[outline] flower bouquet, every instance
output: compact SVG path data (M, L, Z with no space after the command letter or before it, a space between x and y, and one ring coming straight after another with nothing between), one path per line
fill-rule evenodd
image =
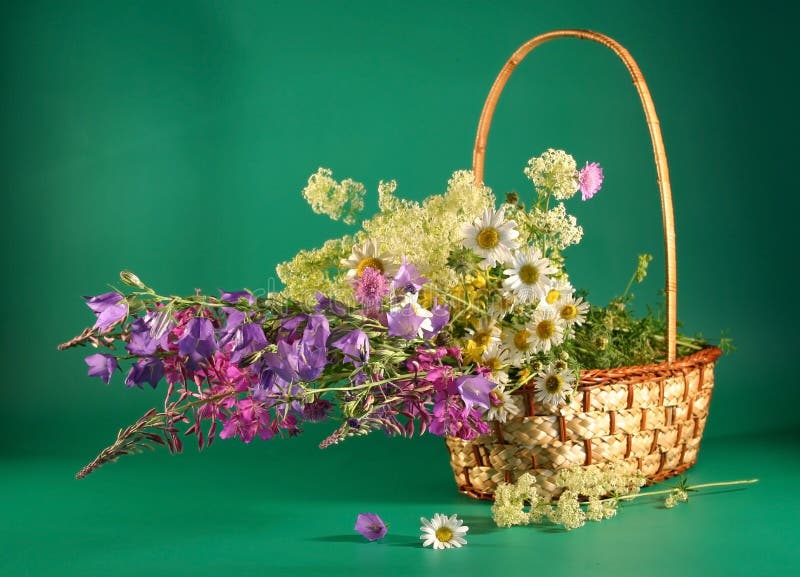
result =
M483 158L489 119L503 83L521 57L517 52L498 78L481 119L473 171L455 171L444 192L419 203L397 197L395 181L378 184L378 214L361 219L366 188L354 180L335 181L330 170L320 168L302 191L314 212L358 226L352 234L325 242L320 249L303 250L276 270L285 288L269 295L248 290L184 296L164 296L128 270L120 274L124 289L86 298L97 322L60 348L89 345L102 350L86 357L90 374L108 383L122 367L126 387L163 386L164 410L150 409L77 474L81 479L103 464L159 443L179 453L188 434L202 450L217 438L262 439L300 434L306 422L332 421L336 424L320 444L322 448L375 431L404 436L427 433L446 437L458 488L474 497L491 498L498 484L524 478L544 495L559 495L558 469L575 466L640 472L653 481L682 472L694 461L707 410L718 349L675 333L674 298L674 234L670 245L671 208L663 149L646 87L627 52L605 36L581 31L561 31L538 37L519 50L526 53L538 43L560 35L588 38L612 47L634 73L654 135L668 246L667 314L637 319L630 314L628 291L605 307L592 306L572 285L565 267L564 251L581 240L583 230L567 211L567 202L588 201L600 190L605 175L597 163L579 164L565 151L550 149L531 159L524 171L533 186L528 196L509 195L501 202L483 183ZM631 282L644 278L649 257L641 256Z

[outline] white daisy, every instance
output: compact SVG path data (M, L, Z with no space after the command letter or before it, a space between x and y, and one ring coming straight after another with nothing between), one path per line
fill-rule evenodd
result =
M485 367L491 370L493 374L501 372L510 364L510 354L507 348L502 345L499 340L493 340L486 348L482 354L480 364Z
M540 375L535 378L534 397L535 400L553 409L565 403L568 396L572 395L575 378L575 374L566 369L562 370L557 370L552 365L548 365Z
M548 352L552 346L556 346L560 344L564 341L565 323L560 318L555 310L550 307L540 307L534 312L534 316L530 326L531 334L531 343L533 352Z
M589 309L589 303L583 301L582 297L575 298L573 297L568 297L559 302L555 307L561 320L564 321L567 327L571 327L574 325L580 325L584 322Z
M514 366L520 366L526 361L533 351L531 339L532 335L531 330L527 327L512 326L503 331L502 338L503 343L509 352L509 362Z
M491 343L495 342L499 342L501 334L501 330L497 323L496 319L492 316L483 316L474 324L474 328L467 328L466 331L477 346L481 348L481 353L486 350Z
M375 240L369 239L361 245L355 245L350 256L346 259L341 259L341 265L348 269L347 277L351 278L356 277L360 277L366 268L373 268L391 279L397 272L399 267L394 261L388 253L384 253L379 250L379 243Z
M482 268L494 267L498 262L503 262L510 258L511 250L516 249L517 245L515 240L519 235L515 221L504 222L504 206L497 211L490 207L483 210L482 216L478 218L471 224L464 224L462 228L463 245L472 250L484 259L481 263Z
M538 300L544 299L553 283L549 276L557 271L536 247L527 247L516 252L511 261L511 267L503 271L507 278L503 282L504 288L512 292L518 301L529 303Z
M568 281L562 280L558 280L549 290L545 296L544 301L551 306L555 306L564 299L572 297L574 293L574 289Z
M521 411L519 399L515 396L508 393L502 385L499 385L489 393L490 405L488 410L485 416L487 420L494 420L504 423L510 418L517 416Z
M463 525L463 521L457 518L455 514L449 517L436 513L430 521L421 516L420 520L423 525L419 528L422 532L419 538L423 540L423 547L431 546L435 549L448 549L452 547L458 548L467 543L464 537L468 531L469 527Z

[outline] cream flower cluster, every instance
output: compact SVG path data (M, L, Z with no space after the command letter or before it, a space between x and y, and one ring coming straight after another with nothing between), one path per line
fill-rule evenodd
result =
M647 480L641 473L625 463L604 466L576 467L560 470L554 480L560 494L557 503L553 504L538 494L533 476L528 473L521 475L515 483L500 483L495 490L495 501L492 507L493 519L499 527L542 523L545 519L569 530L583 526L587 520L598 521L613 518L616 514L620 501L637 494Z
M354 181L350 179L346 179L339 183L332 178L332 170L320 167L317 172L310 176L307 184L302 193L315 213L327 215L334 220L342 219L346 224L354 224L356 215L364 208L365 188L363 184Z
M549 194L558 200L565 200L571 198L578 190L580 184L576 161L572 156L562 150L549 149L540 156L529 159L528 165L524 170L525 175L532 180L540 194Z

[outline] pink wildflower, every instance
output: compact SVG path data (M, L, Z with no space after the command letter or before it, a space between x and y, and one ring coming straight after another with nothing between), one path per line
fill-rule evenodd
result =
M361 274L354 282L354 287L355 297L358 303L369 309L374 309L379 308L382 302L383 298L389 294L389 287L385 276L379 271L371 267L366 267Z
M587 162L584 168L579 171L579 188L582 194L582 200L585 201L593 197L601 188L604 177L603 171L599 164L595 162L591 163Z

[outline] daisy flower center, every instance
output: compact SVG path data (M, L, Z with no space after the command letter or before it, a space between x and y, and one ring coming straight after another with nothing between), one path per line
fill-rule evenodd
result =
M523 329L515 334L514 339L514 344L517 349L521 351L527 351L530 347L529 338L531 335L531 333L525 329Z
M553 374L547 377L544 384L546 391L551 394L554 394L560 391L563 383L563 379L558 375Z
M495 248L500 243L500 234L494 227L486 227L479 231L476 237L476 242L480 248L487 250Z
M572 304L566 304L561 310L560 314L563 319L568 320L572 320L576 318L578 313L578 310L576 306Z
M518 275L521 281L527 285L531 285L536 284L540 276L539 269L535 266L529 263L520 267Z
M364 257L358 264L356 270L357 276L361 276L366 268L372 268L376 270L381 273L385 273L383 262L379 259L372 257Z
M497 372L501 366L500 359L496 357L485 359L483 363L485 367L489 368L493 373Z
M445 526L444 526L437 529L435 533L437 539L441 542L448 542L453 538L453 533L451 529Z
M536 327L536 332L538 337L543 340L549 339L553 337L555 333L555 325L553 321L548 319L545 319L538 323Z
M559 299L560 295L560 291L559 291L555 289L551 289L547 294L545 299L548 304L553 305Z
M476 331L473 336L473 341L480 347L485 347L489 344L491 339L491 335L489 331Z

